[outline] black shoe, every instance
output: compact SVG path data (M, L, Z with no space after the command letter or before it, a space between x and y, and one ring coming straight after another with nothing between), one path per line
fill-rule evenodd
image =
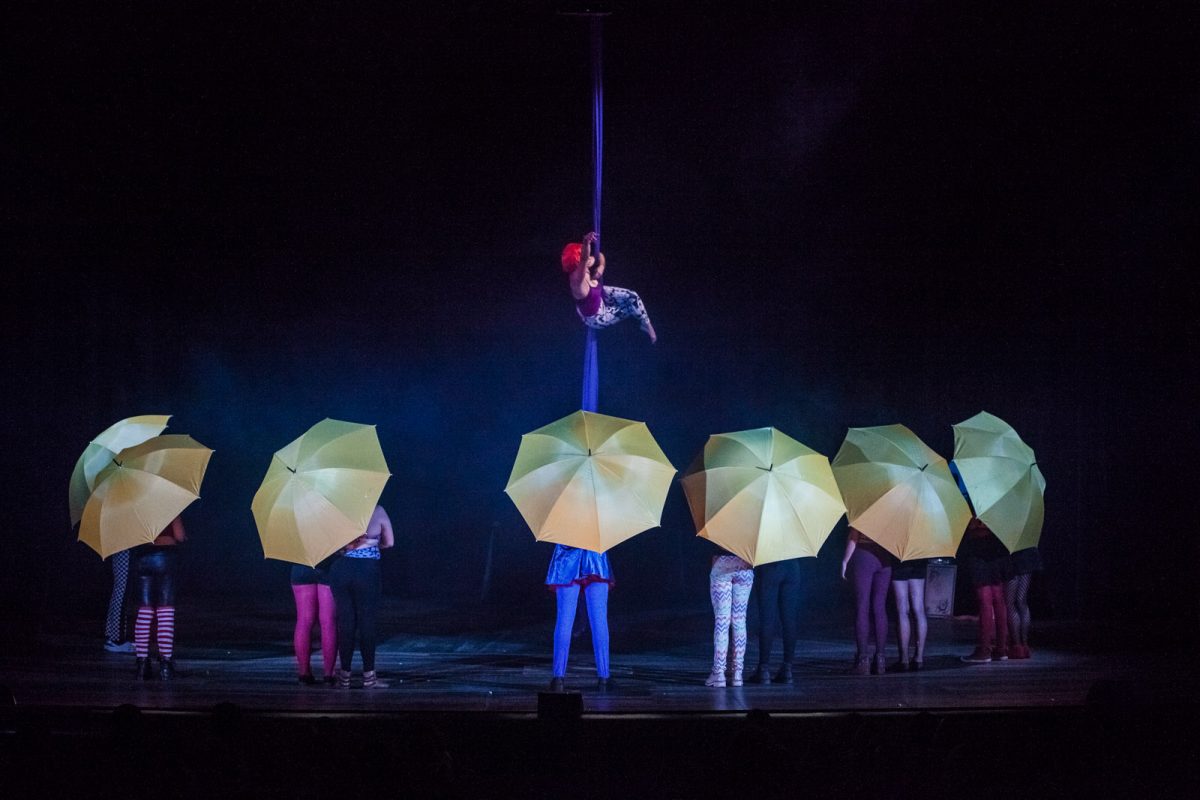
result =
M298 683L309 686L317 684L317 679L310 673L308 674L302 674L298 676Z
M792 664L784 663L775 675L773 679L773 683L786 684L793 684L794 680L792 670Z
M159 678L163 681L171 681L175 676L175 672L173 659L160 658L159 663Z
M610 678L602 677L597 680L597 689L601 692L613 692L617 690L617 683Z
M325 675L322 680L325 685L332 687L337 683L337 679L335 675Z
M153 674L150 659L143 657L138 657L135 663L135 679L141 681L153 680Z
M549 683L548 687L548 691L556 693L561 693L565 691L565 680L561 677L553 677Z
M754 673L749 678L747 682L759 684L768 685L772 682L769 668L765 665L759 665Z

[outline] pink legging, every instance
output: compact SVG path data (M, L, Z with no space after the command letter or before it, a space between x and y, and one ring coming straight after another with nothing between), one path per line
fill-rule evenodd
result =
M1000 654L1006 654L1008 646L1008 622L1004 583L997 583L977 587L976 592L979 606L980 648Z
M312 629L319 616L323 670L325 676L333 676L337 653L336 608L330 586L322 584L298 584L292 586L297 612L293 643L299 674L304 675L311 674L310 658Z

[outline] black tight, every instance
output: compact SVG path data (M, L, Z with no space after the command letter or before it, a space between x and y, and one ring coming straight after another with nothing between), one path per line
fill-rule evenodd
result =
M1005 589L1006 595L1010 642L1016 644L1027 645L1031 623L1031 617L1028 605L1028 595L1032 579L1032 573L1017 575L1006 582Z
M349 672L355 646L356 634L362 658L363 672L373 671L375 667L376 635L376 612L381 594L380 564L378 559L353 558L344 556L335 560L330 570L330 582L336 605L337 636L341 670Z
M757 597L760 616L759 665L768 665L773 641L778 629L782 628L783 648L783 663L793 664L797 637L797 621L800 603L800 568L798 559L790 559L757 567L753 590Z

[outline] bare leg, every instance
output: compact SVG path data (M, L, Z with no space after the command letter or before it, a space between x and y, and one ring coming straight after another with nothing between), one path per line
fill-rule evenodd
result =
M895 580L891 582L897 609L899 656L901 664L907 666L909 662L909 648L911 636L911 628L909 612L909 581Z
M915 658L916 663L923 664L928 630L928 622L926 614L924 597L925 585L925 578L907 580L909 597L911 601L910 605L916 622L917 636Z

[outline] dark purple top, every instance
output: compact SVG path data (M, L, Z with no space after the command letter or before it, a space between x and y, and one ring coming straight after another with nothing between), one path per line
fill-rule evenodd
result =
M582 317L590 317L596 315L600 310L602 303L602 296L601 285L590 286L588 294L583 299L576 300L576 304L578 312Z

